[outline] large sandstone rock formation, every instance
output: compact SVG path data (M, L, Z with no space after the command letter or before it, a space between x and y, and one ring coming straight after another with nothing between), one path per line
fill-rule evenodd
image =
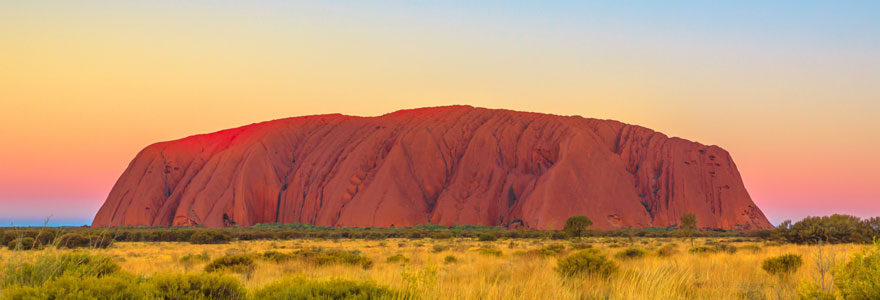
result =
M613 121L458 106L399 111L379 117L324 115L282 119L151 145L140 152L125 170L94 219L93 226L149 225L158 226L202 225L209 227L277 222L291 222L335 226L407 226L419 224L472 224L524 226L530 228L561 228L568 216L587 215L601 230L623 227L662 227L675 225L681 214L695 212L700 227L748 230L772 226L751 199L729 154L722 149L664 135L646 128Z

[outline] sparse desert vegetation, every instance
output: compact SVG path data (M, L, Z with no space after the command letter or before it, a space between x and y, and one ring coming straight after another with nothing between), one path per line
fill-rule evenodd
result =
M2 250L3 276L0 299L89 299L90 295L101 295L115 299L310 299L302 295L317 295L329 299L821 299L876 299L878 291L865 290L865 281L876 287L879 245L839 244L822 246L822 251L837 253L840 258L830 285L821 290L815 262L810 259L821 249L814 245L777 244L749 239L728 244L742 248L760 247L761 251L714 252L715 246L698 246L712 251L681 252L670 249L688 248L691 241L680 238L637 238L649 244L645 249L608 247L624 242L614 236L568 240L528 239L519 241L512 246L504 239L488 242L477 238L364 240L360 239L312 239L233 241L223 244L194 244L186 242L118 242L107 248L72 249L45 247L41 250ZM721 244L720 238L697 238L696 245ZM56 295L59 289L77 292L81 297L66 298ZM806 298L826 292L833 298ZM579 249L583 243L589 243L591 248Z
M878 299L880 292L880 241L864 243L865 237L877 235L856 227L855 242L836 232L838 240L828 243L798 243L778 237L789 235L804 237L789 226L772 231L747 233L648 229L598 232L511 230L488 227L449 227L380 229L328 228L276 225L257 227L222 229L163 228L82 229L35 229L9 228L0 230L7 245L0 250L0 299L580 299Z

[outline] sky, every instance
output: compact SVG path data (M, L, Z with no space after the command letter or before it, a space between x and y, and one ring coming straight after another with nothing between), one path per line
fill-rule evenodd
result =
M880 215L880 156L874 154L880 145L880 3L845 1L521 1L240 1L104 1L33 1L0 1L0 225L39 225L48 218L51 225L88 225L115 182L136 153L149 144L278 118L327 113L374 116L401 109L458 104L617 120L710 145L718 145L731 152L752 198L774 224L807 216L843 213L864 217Z

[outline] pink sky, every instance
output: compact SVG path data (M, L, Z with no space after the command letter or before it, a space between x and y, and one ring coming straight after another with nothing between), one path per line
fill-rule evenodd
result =
M459 104L619 120L648 127L670 135L721 146L731 152L754 200L773 222L841 212L866 217L880 215L878 192L880 160L874 153L880 144L880 35L870 8L853 6L739 7L691 6L682 3L652 8L619 7L613 4L575 4L571 3L500 5L462 3L406 5L261 4L256 6L118 2L104 5L42 5L30 1L0 5L0 110L0 223L27 223L50 216L61 224L88 224L133 155L148 144L277 118L324 113L378 115L404 108Z

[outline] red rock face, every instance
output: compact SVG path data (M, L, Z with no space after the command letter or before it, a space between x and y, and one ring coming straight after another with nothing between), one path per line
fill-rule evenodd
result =
M376 118L327 115L282 119L151 145L139 153L119 179L93 221L94 226L150 225L155 226L202 225L208 227L278 222L308 223L329 226L408 226L427 223L447 225L468 224L524 226L528 228L561 228L568 216L587 215L600 230L627 227L665 227L677 224L680 214L696 213L699 227L749 230L772 227L763 214L753 203L728 152L720 148L669 137L648 129L613 121L458 106L399 111Z

